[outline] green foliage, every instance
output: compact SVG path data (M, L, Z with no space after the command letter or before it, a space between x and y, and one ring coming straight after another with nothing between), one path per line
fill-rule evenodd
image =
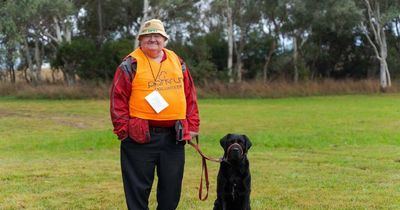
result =
M106 40L113 40L117 35L123 38L129 37L131 29L132 30L138 31L140 22L136 19L141 16L141 12L143 5L143 0L128 1L126 0L97 0L93 1L79 0L72 0L78 8L83 8L86 14L78 19L78 25L81 35L87 38L94 40L98 43L101 43ZM100 17L102 25L100 25Z
M375 75L378 70L373 49L361 34L360 25L365 18L366 9L364 0L327 0L323 1L307 0L222 0L201 1L197 0L151 0L150 5L149 18L159 18L163 20L171 37L169 47L182 56L189 65L196 80L203 84L216 79L227 82L227 64L228 54L226 8L233 9L234 40L233 65L238 63L238 57L243 63L243 80L258 80L262 78L264 66L274 40L277 43L268 68L268 79L283 78L292 78L294 71L294 65L292 53L292 41L295 36L298 41L298 66L301 79L331 78L340 79L362 79ZM99 80L110 80L117 65L124 56L132 50L133 36L137 33L142 16L143 0L98 0L94 1L74 0L65 1L59 0L22 0L20 1L0 1L0 60L2 67L6 62L20 63L25 66L28 62L24 51L27 44L32 59L36 40L40 41L39 49L44 60L51 58L58 68L70 68L69 72L84 79ZM374 8L379 3L388 41L388 62L392 76L398 77L397 59L400 50L399 31L395 32L395 25L399 26L398 16L400 9L400 2L387 0L369 0ZM60 40L68 41L64 38L66 26L70 26L73 31L71 46L67 47ZM56 25L61 27L61 39L56 36ZM72 52L81 53L82 56L72 55ZM64 61L60 58L61 53L65 56ZM57 49L61 47L70 49Z
M393 38L387 42L389 42L389 45L393 46L388 49L388 66L391 71L391 74L392 78L396 80L396 79L400 78L400 68L399 70L400 62L400 58L399 60L400 55L400 51L394 47L396 43L397 44L399 44L400 40L393 40Z
M257 78L262 72L264 66L266 54L269 52L272 41L274 41L274 37L266 35L257 31L252 31L248 35L244 49L246 53L243 57L243 63L244 63L243 67L245 70L244 74L244 78L249 79ZM271 66L270 69L271 70Z
M203 84L207 82L207 81L211 81L219 78L223 80L226 77L222 75L226 67L227 48L226 41L222 39L221 30L216 29L216 30L203 36L198 36L191 38L191 45L186 45L173 41L168 44L168 48L173 50L186 61L189 66L192 75L195 81L198 81L199 84Z
M132 40L126 39L122 39L120 40L112 41L108 41L101 46L98 57L95 60L98 74L103 74L104 76L99 78L105 80L111 80L114 74L116 68L122 61L133 49L133 44Z
M52 66L55 68L65 68L67 64L72 64L78 76L83 79L88 80L111 80L116 68L121 62L124 57L132 51L132 41L124 39L115 41L109 41L98 47L93 40L80 38L81 39L75 39L70 43L64 43L58 50L56 58L52 62Z

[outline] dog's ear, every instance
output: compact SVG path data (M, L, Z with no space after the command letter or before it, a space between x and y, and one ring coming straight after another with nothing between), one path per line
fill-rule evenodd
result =
M228 141L229 137L230 139L231 134L230 133L226 135L221 139L220 140L220 144L222 148L226 149Z
M252 145L251 141L250 140L246 135L242 135L242 136L245 141L245 145L244 145L246 149L246 151L249 150Z

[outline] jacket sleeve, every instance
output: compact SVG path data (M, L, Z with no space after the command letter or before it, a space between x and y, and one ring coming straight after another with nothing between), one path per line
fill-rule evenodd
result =
M112 86L110 92L110 110L111 120L114 128L113 131L118 137L118 139L122 140L128 137L129 110L129 101L131 94L132 84L131 84L134 73L131 68L127 68L127 64L128 65L132 66L132 62L130 59L126 60L117 68L114 76Z
M189 131L198 132L199 132L200 121L199 117L199 113L197 101L197 96L196 91L193 80L190 74L189 69L182 59L181 60L183 70L184 82L184 88L186 100L186 105L187 109L186 114L186 118L188 123Z

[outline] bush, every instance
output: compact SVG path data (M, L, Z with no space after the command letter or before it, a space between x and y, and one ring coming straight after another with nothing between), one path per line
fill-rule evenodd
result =
M81 79L97 81L108 81L112 79L116 68L122 60L133 48L131 41L125 39L114 41L109 41L98 47L95 42L89 39L75 39L69 44L65 43L58 49L56 58L51 63L53 68L58 68L73 75L77 74Z

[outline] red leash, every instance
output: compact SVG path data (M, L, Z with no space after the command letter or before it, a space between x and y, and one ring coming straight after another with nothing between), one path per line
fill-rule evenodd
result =
M192 141L188 141L189 144L201 155L202 159L202 170L200 183L199 192L199 198L201 201L205 201L208 198L209 186L208 170L207 167L206 160L210 160L211 161L220 163L222 161L221 157L220 159L207 157L200 149L199 144L199 140L198 136L195 137L196 141L196 143L195 145ZM203 180L203 173L204 171L204 175L206 184L206 195L203 197L202 198Z

